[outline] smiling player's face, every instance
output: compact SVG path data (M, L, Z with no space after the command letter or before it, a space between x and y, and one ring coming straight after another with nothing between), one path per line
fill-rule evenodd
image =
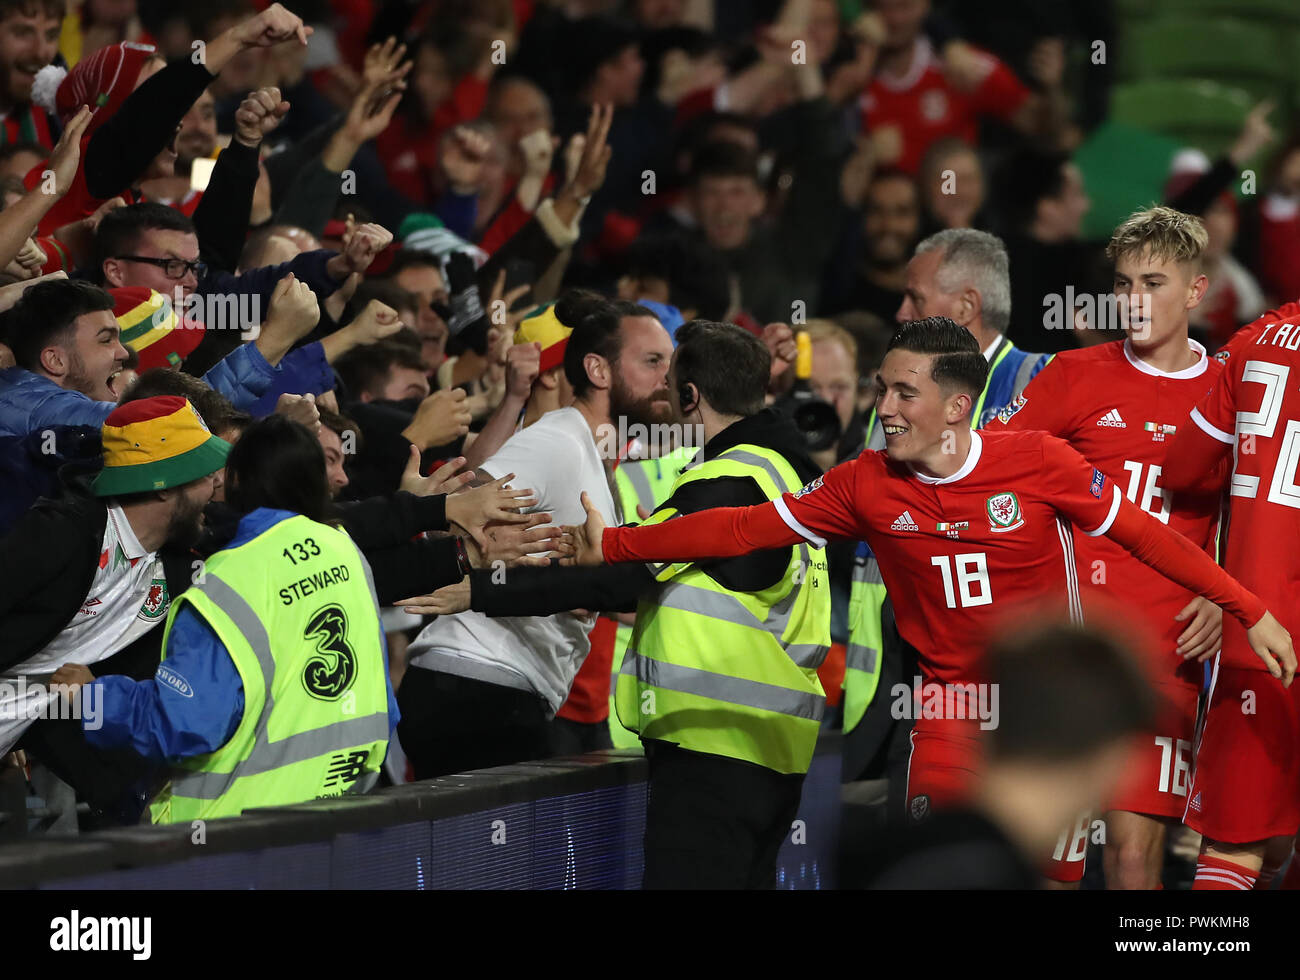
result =
M958 399L969 401L969 395L945 393L932 378L932 356L895 348L887 353L877 374L877 414L884 429L887 455L898 462L920 462L941 452L945 431L954 428L953 418L963 411Z

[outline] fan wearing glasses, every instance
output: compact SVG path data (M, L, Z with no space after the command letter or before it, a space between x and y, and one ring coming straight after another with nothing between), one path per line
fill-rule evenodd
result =
M149 287L170 298L179 289L183 298L195 290L207 271L207 265L199 259L199 243L192 221L182 213L162 205L137 205L106 214L97 231L96 238L100 270L107 285L114 287Z

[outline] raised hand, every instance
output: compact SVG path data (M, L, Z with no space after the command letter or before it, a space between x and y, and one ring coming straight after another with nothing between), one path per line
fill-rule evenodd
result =
M342 256L349 273L364 274L375 257L393 242L393 233L377 223L365 223L353 229L347 239Z
M398 489L420 496L439 494L452 494L474 480L475 474L473 470L459 472L467 460L462 456L448 461L427 476L420 475L420 450L413 444L410 449L410 457L399 483Z
M447 444L468 433L473 414L465 404L466 392L462 389L436 391L423 400L418 408L412 421L403 432L406 438L422 450Z
M276 403L275 414L279 414L304 426L314 433L319 433L321 426L319 409L316 403L314 395L310 393L301 395L286 393L279 396Z
M562 530L572 538L573 555L562 560L562 564L593 566L604 564L602 541L604 531L606 526L602 517L591 501L588 493L584 491L580 499L587 516L584 525L564 526Z
M520 511L537 503L535 491L528 489L513 489L506 486L516 475L512 473L481 486L449 495L446 501L447 520L465 529L481 548L488 549L483 529L490 524L528 524L530 516Z
M762 332L761 339L771 355L771 371L770 380L775 382L797 359L797 346L792 329L788 324L774 322L766 325Z
M256 16L244 21L230 29L230 37L242 47L268 47L295 38L304 46L314 29L305 25L301 19L278 3L274 3Z
M397 333L403 326L399 313L379 300L371 300L349 325L349 329L354 329L356 333L357 343L361 345L373 344Z
M531 393L532 384L540 374L540 361L541 345L537 342L513 344L506 353L506 388L507 396L516 400L527 400Z
M255 147L259 146L263 140L280 122L290 109L290 103L282 100L279 87L265 87L250 93L243 101L236 112L235 121L236 130L234 138L244 146Z
M439 161L447 177L449 185L454 192L462 195L478 192L491 147L491 138L471 127L462 125L455 128L449 136L442 141Z
M316 296L308 285L296 279L293 273L288 273L276 286L272 294L267 314L257 333L256 345L268 362L274 365L291 349L296 342L311 332L319 321L320 311Z
M569 181L570 189L577 198L582 199L595 193L604 183L607 168L612 152L607 141L614 114L613 106L596 104L592 106L586 133L582 135L581 149L576 154L573 174ZM576 133L571 143L579 138ZM566 151L566 159L571 151Z
M403 66L403 59L407 50L406 44L398 42L395 37L390 36L383 42L372 45L366 52L362 76L364 85L379 85L393 81L395 75L405 75L411 68L414 62L408 62Z
M92 115L91 109L87 106L83 106L67 125L50 155L47 166L54 174L54 192L57 197L62 197L71 187L75 179L80 161L81 141Z

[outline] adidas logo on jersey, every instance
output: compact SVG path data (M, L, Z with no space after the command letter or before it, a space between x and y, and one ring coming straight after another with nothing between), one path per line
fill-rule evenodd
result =
M1122 419L1117 409L1112 409L1096 422L1098 426L1121 428L1126 428L1127 424Z
M891 524L891 530L906 531L918 531L919 527L914 520L909 511L905 511Z

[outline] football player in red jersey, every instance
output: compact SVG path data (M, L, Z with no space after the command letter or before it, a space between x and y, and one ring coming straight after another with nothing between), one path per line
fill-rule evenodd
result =
M1200 303L1209 283L1201 268L1207 233L1199 219L1165 206L1135 212L1115 230L1106 254L1115 262L1114 290L1124 321L1107 326L1128 331L1125 340L1060 353L1027 387L1021 398L987 427L987 431L1036 429L1063 439L1122 488L1128 499L1212 556L1218 527L1218 493L1170 495L1160 481L1172 437L1223 370L1188 334L1188 313ZM1147 889L1159 888L1167 823L1180 821L1185 812L1203 661L1219 650L1222 616L1218 608L1134 558L1125 548L1107 538L1077 537L1076 558L1085 603L1092 589L1129 604L1150 626L1157 644L1147 648L1150 672L1166 707L1156 730L1145 735L1136 751L1131 775L1107 806L1104 863L1108 887Z
M977 653L1003 611L1042 597L1066 600L1077 617L1082 613L1073 550L1072 524L1093 536L1106 535L1184 587L1215 602L1242 623L1248 641L1273 675L1289 686L1297 664L1289 635L1259 600L1187 540L1124 498L1120 490L1065 442L1040 431L983 433L969 429L970 408L984 385L987 365L973 336L947 318L935 317L904 324L894 336L877 376L877 410L886 430L886 451L867 451L800 491L756 507L718 509L675 518L650 528L606 528L589 505L586 525L572 528L578 563L716 559L808 541L820 546L828 539L866 539L879 560L903 638L918 649L925 691L941 686L940 710L916 718L907 797L912 813L950 803L968 792L979 757L979 731L989 726L974 704L982 677Z
M1297 622L1296 601L1300 594L1300 562L1296 559L1300 525L1300 365L1300 307L1289 303L1238 332L1227 345L1224 372L1215 387L1202 399L1174 440L1164 474L1170 489L1214 487L1216 469L1232 458L1224 568L1270 603L1286 622ZM1255 886L1267 850L1284 852L1300 827L1300 771L1293 752L1300 723L1300 705L1290 692L1262 682L1241 631L1225 619L1222 650L1216 663L1184 821L1204 836L1195 885L1197 889L1246 889Z

